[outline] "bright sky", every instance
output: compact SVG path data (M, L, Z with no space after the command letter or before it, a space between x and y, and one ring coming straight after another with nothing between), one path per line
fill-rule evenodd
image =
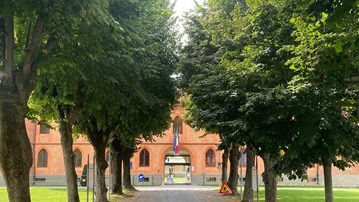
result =
M183 13L190 10L192 8L194 8L195 4L194 2L195 0L177 0L176 6L175 7L175 11L178 16L181 16L182 14ZM196 1L197 3L202 4L203 2L203 0L196 0ZM173 2L176 0L172 0Z
M183 23L182 16L184 13L194 8L195 6L195 1L200 4L203 4L204 0L177 0L174 10L175 11L175 15L179 17L178 23L179 25L179 30L182 34L184 30L182 23ZM182 42L184 42L186 37L185 35L182 40ZM176 0L172 0L172 2L176 1Z

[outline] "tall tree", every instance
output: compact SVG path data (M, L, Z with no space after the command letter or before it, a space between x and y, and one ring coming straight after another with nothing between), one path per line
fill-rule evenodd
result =
M2 52L0 74L1 81L0 92L0 145L0 161L1 169L6 183L10 201L30 201L29 184L29 171L32 161L31 147L25 129L25 118L28 111L27 101L36 84L36 74L41 65L51 56L50 51L59 40L70 35L72 22L81 19L80 13L85 19L88 13L93 13L95 9L102 10L98 6L107 4L92 4L97 0L84 2L66 2L61 0L49 2L27 1L2 1L0 9L1 33L3 43L1 48Z
M296 118L296 128L298 136L288 146L285 161L282 165L295 170L299 176L303 174L303 171L317 163L324 166L325 194L326 201L333 201L333 196L331 174L331 167L334 165L342 170L358 161L358 153L356 149L358 145L358 133L357 118L355 113L358 97L358 89L347 83L353 75L357 75L359 71L357 65L358 61L357 54L357 34L354 30L358 28L357 1L310 1L306 2L296 2L290 7L295 15L290 19L296 29L293 34L298 44L287 49L295 56L288 61L290 68L297 73L290 82L290 89L296 92L296 97L300 107L297 111ZM317 151L314 156L306 151ZM307 149L303 149L303 142L305 140ZM298 154L301 160L298 161Z

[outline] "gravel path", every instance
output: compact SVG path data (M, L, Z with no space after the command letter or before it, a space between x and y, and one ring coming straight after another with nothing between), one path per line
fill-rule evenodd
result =
M148 202L228 202L233 201L236 199L231 196L223 196L218 193L219 188L209 187L185 186L160 186L158 187L137 187L138 192L135 192L134 196L122 199L121 202L131 202L135 201Z

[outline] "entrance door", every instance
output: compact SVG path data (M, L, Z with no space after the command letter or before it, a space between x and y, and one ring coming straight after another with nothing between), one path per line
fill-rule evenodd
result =
M191 184L191 165L190 156L188 155L166 155L165 158L165 164L164 162L165 168L165 184Z

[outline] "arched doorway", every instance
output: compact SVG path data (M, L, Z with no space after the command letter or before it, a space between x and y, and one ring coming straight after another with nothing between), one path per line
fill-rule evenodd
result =
M190 155L183 149L179 149L179 153L174 155L172 150L170 150L166 153L164 161L165 173L164 172L165 178L165 184L191 184L191 171L192 173L191 159Z

